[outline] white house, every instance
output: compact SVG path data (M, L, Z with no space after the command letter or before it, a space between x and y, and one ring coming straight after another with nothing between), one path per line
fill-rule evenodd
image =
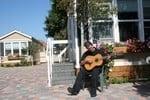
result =
M35 42L42 46L43 48L43 44L39 41L29 35L26 34L16 30L15 30L11 32L6 34L6 35L1 36L0 39L0 55L2 59L3 57L3 61L7 61L5 62L9 61L8 56L28 56L30 55L28 49L29 46L31 42ZM39 60L37 61L40 61L40 54L41 54L40 52L44 50L45 52L44 48L43 50L39 50L41 51L37 54L39 56ZM43 58L43 55L42 56Z

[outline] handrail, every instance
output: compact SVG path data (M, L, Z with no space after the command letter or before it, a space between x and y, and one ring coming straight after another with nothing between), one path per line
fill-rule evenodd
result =
M60 53L59 55L58 53L59 64L61 62L62 56L67 50L68 48L68 46L64 48Z

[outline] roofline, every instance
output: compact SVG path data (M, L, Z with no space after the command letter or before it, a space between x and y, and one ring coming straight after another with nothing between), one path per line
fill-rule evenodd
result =
M16 30L13 31L4 35L0 37L0 39L2 39L16 32L17 33L21 34L22 35L31 39L32 39L32 36L26 34Z

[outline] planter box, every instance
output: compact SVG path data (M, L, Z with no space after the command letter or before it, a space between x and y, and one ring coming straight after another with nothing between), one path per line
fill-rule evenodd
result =
M139 65L141 66L137 65L133 65L131 66L116 66L112 68L112 72L109 73L109 77L112 78L122 78L120 77L124 78L133 79L137 79L138 80L140 78L150 78L150 66L149 68L150 65Z
M109 73L109 77L112 78L126 78L133 79L146 78L150 78L150 64L147 63L146 60L147 57L150 57L150 52L146 52L144 53L126 53L122 55L121 55L114 59L114 67L112 68L112 72Z
M113 50L114 53L122 54L123 53L127 53L127 47L125 46L121 46L123 47L114 47Z

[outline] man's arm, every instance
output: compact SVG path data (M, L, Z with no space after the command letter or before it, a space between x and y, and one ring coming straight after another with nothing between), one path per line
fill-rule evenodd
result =
M87 56L87 52L85 52L82 56L80 60L80 64L81 66L85 64L87 62L84 60Z

